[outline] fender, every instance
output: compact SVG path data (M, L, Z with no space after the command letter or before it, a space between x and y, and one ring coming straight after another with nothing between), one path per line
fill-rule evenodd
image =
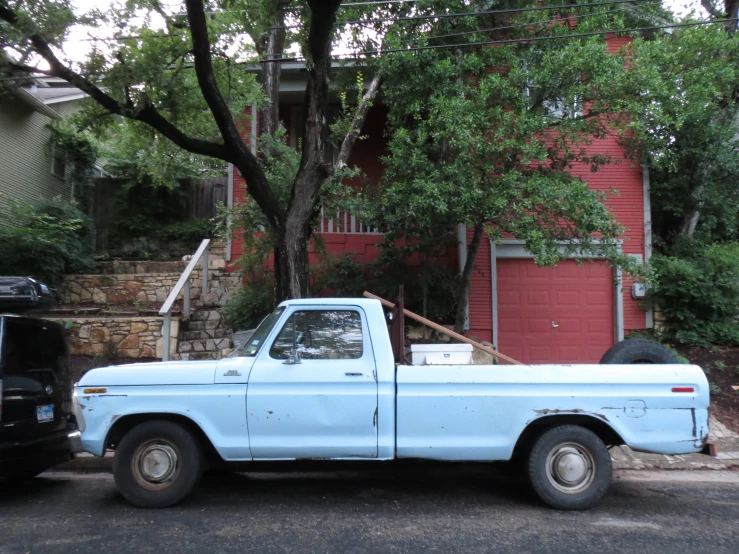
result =
M85 429L82 435L82 449L98 457L104 455L109 433L117 421L124 417L163 414L177 415L192 421L205 435L222 458L228 461L248 461L252 459L249 444L246 411L246 384L221 384L213 385L117 386L104 388L105 392L87 395L83 393L78 397L79 409L85 419Z

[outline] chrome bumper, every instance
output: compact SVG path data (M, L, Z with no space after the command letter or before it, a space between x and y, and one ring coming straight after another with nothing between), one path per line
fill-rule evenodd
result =
M72 453L77 454L83 452L82 444L81 439L81 431L75 431L68 434L68 438L70 446Z

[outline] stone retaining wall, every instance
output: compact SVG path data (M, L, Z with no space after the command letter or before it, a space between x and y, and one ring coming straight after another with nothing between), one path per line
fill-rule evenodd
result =
M136 358L161 358L163 353L162 326L163 318L151 317L132 317L130 318L74 318L67 335L70 354L87 356L102 355L109 357ZM180 318L172 318L171 329L170 355L177 353L180 324ZM51 319L64 324L68 319Z
M120 305L155 302L160 304L165 301L172 288L180 277L180 273L153 273L149 274L114 274L66 275L60 289L63 304L82 304L87 303ZM191 297L194 301L200 297L202 282L201 277L202 271L197 269L192 272L191 289Z

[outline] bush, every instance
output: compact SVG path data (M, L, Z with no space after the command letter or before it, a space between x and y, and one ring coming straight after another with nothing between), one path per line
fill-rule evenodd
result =
M186 221L176 222L153 230L153 237L162 242L174 242L189 246L196 248L204 238L211 238L214 233L214 223L209 219L196 219Z
M274 284L271 279L263 278L258 278L246 283L242 289L235 293L231 300L224 306L224 315L226 323L234 330L246 330L255 328L265 316L274 310Z
M357 263L351 254L345 254L337 259L327 258L322 265L315 269L315 278L312 289L315 294L324 296L349 297L360 297L365 290L392 301L396 299L400 285L404 285L404 299L405 307L434 321L444 323L453 323L456 304L455 300L457 276L453 268L431 263L420 265L409 265L405 260L396 258L388 259L381 258L370 264Z
M714 344L739 346L739 249L739 243L717 244L708 246L684 244L676 245L673 256L654 256L653 265L657 278L653 293L654 299L664 314L666 321L666 337L687 345L704 346Z
M83 273L94 271L95 266L91 256L90 240L91 224L88 217L72 204L58 200L46 200L30 205L13 203L9 209L16 227L0 228L0 275L31 276L52 286L59 285L64 274Z

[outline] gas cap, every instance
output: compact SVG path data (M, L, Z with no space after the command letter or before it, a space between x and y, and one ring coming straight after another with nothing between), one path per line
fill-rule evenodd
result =
M646 405L644 401L640 400L630 400L626 402L625 411L624 409L626 417L634 418L638 418L646 416Z

